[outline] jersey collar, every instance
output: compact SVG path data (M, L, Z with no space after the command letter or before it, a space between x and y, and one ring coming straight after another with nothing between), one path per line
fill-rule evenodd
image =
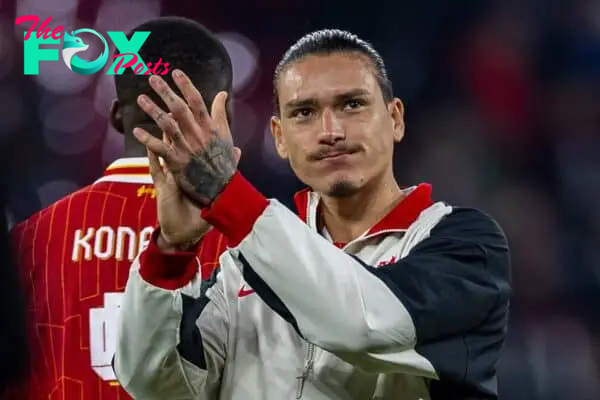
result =
M107 167L102 177L94 183L105 182L135 183L146 184L152 184L152 180L149 169L149 160L145 157L129 157L116 160Z
M416 221L420 214L434 203L432 199L432 186L427 183L422 183L415 186L403 189L407 196L399 203L383 218L366 232L362 237L365 238L387 232L404 232ZM294 198L299 217L311 227L317 227L319 195L308 188L297 193Z

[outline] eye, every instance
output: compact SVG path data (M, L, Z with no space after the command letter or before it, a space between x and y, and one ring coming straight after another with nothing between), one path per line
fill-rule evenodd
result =
M312 116L313 112L310 108L299 108L301 109L296 109L291 112L290 117L290 118L305 119L309 118Z
M347 111L355 110L360 108L365 105L364 101L360 99L350 99L344 103L344 110Z

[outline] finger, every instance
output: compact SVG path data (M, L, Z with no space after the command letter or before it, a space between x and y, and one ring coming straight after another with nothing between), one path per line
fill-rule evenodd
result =
M209 115L205 103L201 94L189 78L183 71L176 69L172 74L174 81L182 94L197 122L200 124L204 123Z
M164 158L168 158L169 153L169 149L167 145L162 141L160 139L156 138L144 129L136 127L133 131L134 135L139 142L156 155Z
M184 137L178 124L173 117L166 113L147 96L143 95L139 95L137 101L141 109L152 118L161 130L169 136L175 146L189 151L189 146Z
M218 93L213 101L211 111L211 117L217 129L219 136L223 139L228 141L232 143L233 141L231 132L228 121L226 109L226 104L228 96L227 92L223 91Z
M162 139L164 143L168 146L172 146L173 144L172 140L169 137L165 132L163 132Z
M149 82L154 91L161 97L174 119L180 126L184 135L194 134L196 126L194 116L186 102L172 90L164 79L157 75L153 75L149 77Z
M149 167L151 176L155 186L160 186L165 180L165 172L164 172L160 162L158 156L149 149L147 147L147 153L149 161Z
M168 148L172 147L172 142L171 140L166 133L163 132L162 139ZM167 162L163 162L162 165L162 169L165 174L169 172L169 169L167 164L165 163Z

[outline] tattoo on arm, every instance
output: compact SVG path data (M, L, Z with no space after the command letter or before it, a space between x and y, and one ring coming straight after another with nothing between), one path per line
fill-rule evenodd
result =
M204 206L210 204L221 192L235 173L236 167L234 156L232 143L222 139L218 136L217 132L213 132L212 136L206 147L199 152L190 155L189 161L184 170L184 175L186 183L186 192L190 197Z

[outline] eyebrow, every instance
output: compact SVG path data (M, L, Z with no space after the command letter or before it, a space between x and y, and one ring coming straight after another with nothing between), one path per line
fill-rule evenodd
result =
M287 110L314 106L318 104L318 101L314 98L308 98L304 99L300 99L292 100L286 103L284 107ZM335 102L337 103L357 97L366 96L370 95L370 92L364 89L355 89L347 92L341 93L334 96Z

